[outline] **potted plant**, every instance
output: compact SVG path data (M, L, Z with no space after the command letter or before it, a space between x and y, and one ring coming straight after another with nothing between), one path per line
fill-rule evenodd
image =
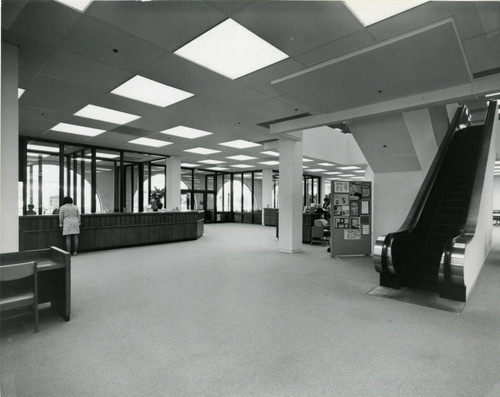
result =
M157 211L163 207L163 203L161 201L162 199L165 195L165 188L161 189L154 187L154 191L152 191L150 197L150 201L151 207L153 211Z

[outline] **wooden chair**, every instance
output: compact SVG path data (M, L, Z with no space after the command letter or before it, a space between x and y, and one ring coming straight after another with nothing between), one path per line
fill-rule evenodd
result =
M29 262L10 264L0 266L0 314L4 319L4 312L11 311L15 313L8 318L17 316L24 313L21 309L29 307L33 309L34 314L35 332L38 332L38 291L37 266L34 260Z

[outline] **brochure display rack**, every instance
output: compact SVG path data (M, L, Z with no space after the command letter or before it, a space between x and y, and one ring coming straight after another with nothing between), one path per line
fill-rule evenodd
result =
M371 228L372 194L372 182L332 181L331 216L331 232L330 251L332 256L342 255L371 254L372 244Z

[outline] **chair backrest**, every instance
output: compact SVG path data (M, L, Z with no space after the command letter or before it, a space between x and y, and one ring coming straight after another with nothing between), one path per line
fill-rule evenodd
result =
M9 281L16 280L28 277L34 275L36 271L36 262L31 261L29 262L19 263L4 265L0 266L0 281Z

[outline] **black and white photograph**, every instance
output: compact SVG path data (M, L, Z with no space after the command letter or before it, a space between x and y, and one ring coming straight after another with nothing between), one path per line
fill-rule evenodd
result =
M0 0L1 31L0 170L0 397L435 397L500 397L500 1L389 0Z

